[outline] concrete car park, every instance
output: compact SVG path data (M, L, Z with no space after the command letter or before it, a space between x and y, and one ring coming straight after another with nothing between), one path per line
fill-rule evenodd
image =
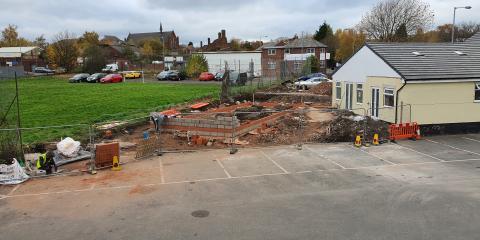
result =
M0 188L0 230L5 239L36 239L40 232L45 239L207 239L476 239L480 234L478 224L480 217L480 133L429 137L416 141L409 140L369 147L356 148L350 143L322 144L304 144L300 150L293 146L282 146L240 149L237 154L231 155L225 149L195 152L173 153L125 164L121 172L101 171L94 175L65 176L31 180L22 185Z

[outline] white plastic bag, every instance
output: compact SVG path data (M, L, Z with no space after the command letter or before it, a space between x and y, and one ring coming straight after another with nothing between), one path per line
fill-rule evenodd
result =
M13 159L13 164L10 165L0 164L0 184L6 184L4 185L13 184L18 184L23 182L29 179L29 177L25 172L23 168L21 167L16 159Z
M57 150L63 155L67 157L75 157L77 156L80 149L80 142L78 141L74 141L72 138L68 137L57 143Z

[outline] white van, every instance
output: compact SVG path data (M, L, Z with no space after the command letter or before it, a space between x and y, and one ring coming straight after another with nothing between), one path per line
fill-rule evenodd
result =
M113 64L107 64L105 68L102 69L103 72L111 73L113 72L117 72L119 69L118 65L115 63Z

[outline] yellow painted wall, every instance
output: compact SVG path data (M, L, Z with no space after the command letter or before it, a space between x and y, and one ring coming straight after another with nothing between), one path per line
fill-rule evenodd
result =
M400 93L399 102L404 104L403 108L399 106L398 111L398 121L407 122L411 120L423 124L437 124L450 123L473 122L480 122L480 102L474 102L474 82L462 82L460 83L409 83L404 87ZM355 82L353 89L353 100L352 109L361 108L367 109L369 115L371 115L370 105L372 97L371 95L372 87L378 87L380 90L380 102L379 118L388 122L395 122L395 107L384 107L384 87L393 88L395 93L403 85L400 78L372 77L368 77L366 82L363 85L363 103L359 104L356 101L357 86ZM332 101L332 106L342 109L346 108L345 94L346 83L341 81L342 89L342 100L336 100L336 84L333 82ZM353 110L358 114L363 114L364 110Z

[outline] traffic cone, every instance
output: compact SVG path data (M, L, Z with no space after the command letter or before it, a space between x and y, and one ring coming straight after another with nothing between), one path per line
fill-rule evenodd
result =
M357 147L361 147L362 143L361 136L359 135L357 135L355 141L354 145Z
M113 159L113 163L112 170L115 171L120 171L122 169L119 163L118 157L116 156L114 156Z
M374 134L373 140L372 144L375 145L379 145L379 135L378 134Z

